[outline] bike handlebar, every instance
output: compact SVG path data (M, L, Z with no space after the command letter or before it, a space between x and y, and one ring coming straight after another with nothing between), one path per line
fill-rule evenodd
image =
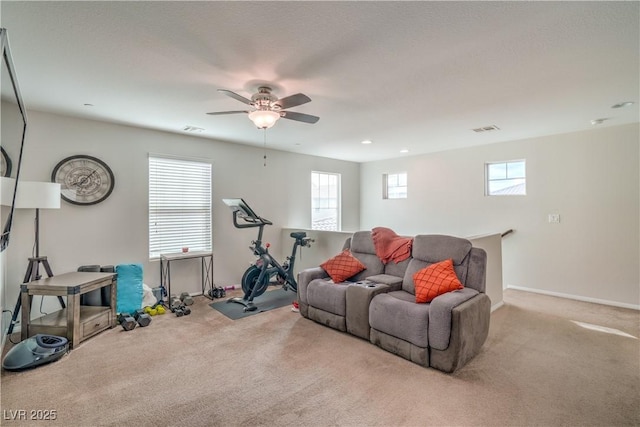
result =
M266 225L272 225L273 223L266 219L259 217L255 219L242 214L238 209L233 212L233 223L236 228L243 228L258 227ZM242 224L238 223L238 216L243 219L246 223Z

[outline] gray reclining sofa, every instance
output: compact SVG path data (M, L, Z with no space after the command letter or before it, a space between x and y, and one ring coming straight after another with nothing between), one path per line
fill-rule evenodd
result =
M352 334L415 363L447 372L452 372L463 366L479 352L488 335L491 302L485 292L486 268L486 254L484 250L473 247L468 240L450 236L436 235L419 235L414 237L411 258L399 263L390 262L384 265L376 254L370 231L358 231L344 245L367 269L341 283L334 283L321 267L306 269L298 275L298 300L302 316L335 329ZM464 288L438 296L429 303L416 303L413 276L419 269L447 259L452 259L455 272Z

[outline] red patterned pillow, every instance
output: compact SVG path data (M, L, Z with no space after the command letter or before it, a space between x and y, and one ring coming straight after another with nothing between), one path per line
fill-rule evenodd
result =
M356 258L352 255L349 249L345 249L343 252L321 264L321 266L329 275L334 282L335 283L340 283L352 276L366 269L366 267Z
M413 276L415 287L416 303L426 303L431 302L435 297L448 292L463 289L463 286L459 280L454 270L452 258L444 261L433 264L416 272Z

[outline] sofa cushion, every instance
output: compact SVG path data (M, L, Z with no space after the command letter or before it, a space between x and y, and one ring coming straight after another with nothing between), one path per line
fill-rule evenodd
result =
M403 261L399 263L392 262L388 263L384 266L384 273L388 275L396 276L402 278L403 278L407 267L409 263L411 258Z
M318 309L340 316L345 316L346 312L346 293L349 283L334 283L325 279L315 279L310 282L307 288L307 299L309 305Z
M354 276L349 280L353 281L357 281L365 279L372 275L380 274L384 272L384 266L378 258L374 255L364 253L352 252L352 255L360 261L366 268Z
M353 256L349 250L345 249L344 251L332 258L324 262L321 266L327 273L335 283L340 283L360 272L366 269L365 265L360 262L357 258Z
M453 268L453 263L451 258L431 265L420 270L413 275L415 290L415 299L417 303L426 303L430 302L436 297L445 293L461 289L463 288Z
M356 281L365 279L369 276L383 273L385 269L385 266L376 254L374 243L370 231L356 231L350 239L350 248L352 255L365 265L366 269L354 276L352 280Z
M403 291L395 291L377 295L373 298L369 307L369 321L372 328L422 348L428 347L428 342L429 304L416 304L414 295Z
M351 238L350 244L350 248L352 252L366 253L376 255L375 247L373 241L370 231L356 231Z
M432 263L438 262L447 259L451 258L454 265L460 265L467 256L472 246L471 242L465 239L452 236L442 235L419 235L414 238L412 254L413 258L415 258Z
M415 295L415 289L413 277L416 272L432 264L448 259L452 259L455 272L460 282L464 285L466 281L470 256L469 256L472 246L468 240L452 236L436 235L419 235L414 238L412 257L405 272L402 289Z

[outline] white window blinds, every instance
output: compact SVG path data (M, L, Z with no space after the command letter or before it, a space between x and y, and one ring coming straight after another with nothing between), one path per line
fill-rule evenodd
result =
M149 156L149 258L157 258L162 253L171 253L180 252L183 247L188 247L190 251L212 251L212 211L211 206L212 194L211 164L204 162Z

